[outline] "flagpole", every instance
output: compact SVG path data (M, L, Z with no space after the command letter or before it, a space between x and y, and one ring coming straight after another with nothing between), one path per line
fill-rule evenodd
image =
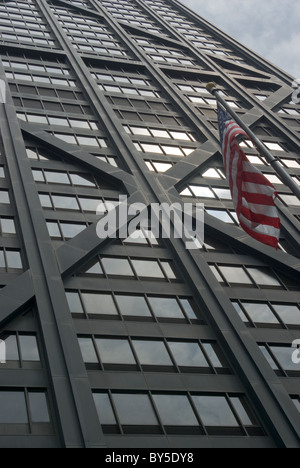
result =
M265 157L267 161L274 169L279 176L283 183L290 188L294 195L300 200L300 188L284 168L280 162L278 158L274 157L268 149L259 139L254 133L242 120L236 113L228 104L222 97L219 91L214 83L208 83L206 88L210 93L216 97L217 101L219 101L226 110L243 130L248 134L250 139L254 142L257 148L260 152Z

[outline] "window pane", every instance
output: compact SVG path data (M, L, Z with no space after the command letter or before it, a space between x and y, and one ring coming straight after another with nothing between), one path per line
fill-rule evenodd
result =
M16 233L16 229L14 221L15 220L2 218L0 221L2 233L7 234L14 234Z
M92 339L90 338L85 338L79 337L81 338L78 338L79 343L83 359L85 363L98 363L98 359L95 350Z
M268 305L269 304L249 303L242 303L250 317L253 321L255 323L269 323L278 324L279 322L273 313Z
M136 364L136 362L129 344L128 340L118 339L96 339L96 344L98 348L102 362L105 364Z
M28 417L27 412L24 391L0 391L0 424L13 423L17 424L28 423Z
M151 316L148 306L144 297L140 296L132 296L120 295L116 295L116 300L120 309L122 315L127 316Z
M117 411L118 416L121 424L124 425L137 425L148 426L159 425L151 403L148 395L114 393L113 398Z
M87 274L94 274L99 275L97 274L103 275L103 271L100 265L99 261L98 261L91 266L84 272Z
M272 352L284 370L291 371L295 371L300 372L300 368L299 364L297 364L293 363L292 358L293 350L290 345L289 347L271 346L270 348Z
M149 297L148 299L156 317L161 318L177 318L181 319L185 317L184 316L175 298L167 298L153 297Z
M173 279L177 279L177 277L173 269L172 264L172 263L165 261L161 261L162 266L168 278L172 280Z
M63 173L46 171L45 172L46 179L48 183L66 184L70 184L70 182L67 174L65 173Z
M95 214L96 214L98 206L102 203L102 199L100 197L95 199L90 198L86 198L80 197L79 199L81 207L83 211L88 211L95 212Z
M215 368L222 368L223 366L222 362L220 361L221 357L220 354L221 354L218 348L217 344L207 343L203 343L203 346L210 360Z
M189 319L198 319L191 304L191 301L188 299L184 299L180 298L181 305L182 305Z
M22 269L23 267L20 253L15 251L8 251L7 249L6 253L7 263L8 268Z
M72 313L83 313L83 310L79 295L77 292L66 292L66 295L69 306Z
M40 357L37 342L37 340L35 336L20 335L19 337L21 352L22 359L25 361L33 361L38 362L40 361Z
M97 314L102 315L100 314L111 315L118 315L117 310L112 297L110 294L85 293L82 293L82 297L86 312L89 314Z
M164 343L161 341L153 341L137 340L133 340L133 344L137 354L139 360L142 365L161 365L172 366L173 364L168 353Z
M102 258L102 263L104 268L107 275L126 276L130 276L130 277L134 276L134 275L128 260L127 259L117 258Z
M259 346L260 349L266 359L273 370L277 370L279 369L277 364L275 362L273 358L270 354L268 350L265 346Z
M164 278L163 272L161 270L157 262L158 261L146 260L133 260L132 262L135 269L139 277L156 278Z
M247 268L247 269L254 280L258 285L263 286L277 286L282 287L278 279L277 279L272 271L266 268Z
M47 224L48 231L51 238L52 237L61 238L61 234L59 228L59 227L56 221L54 222L48 221Z
M80 224L61 223L61 227L63 235L66 239L69 238L71 239L72 238L76 236L80 233L86 229L86 225Z
M292 325L300 325L300 312L299 308L295 305L291 305L287 304L283 305L276 305L272 304L273 307L285 324Z
M163 424L167 426L198 426L199 424L191 406L187 396L183 395L153 395L154 401L158 409L159 414Z
M30 392L28 393L29 399L30 410L31 416L31 420L36 423L46 423L50 422L50 417L49 415L47 402L46 395L44 392Z
M196 197L211 198L215 198L215 196L211 189L207 187L195 186L190 186L190 188L193 192Z
M59 209L74 210L79 210L79 206L76 198L75 197L63 196L59 196L53 195L52 197L55 208Z
M239 425L231 410L227 401L225 397L211 396L192 396L193 400L196 406L202 420L205 426L212 427L238 427Z
M0 338L4 343L5 341L5 347L6 361L18 361L19 359L19 355L16 337L16 335L12 334L8 334L10 335L4 335L0 336Z
M205 367L209 367L208 363L202 352L198 343L178 342L167 342L175 359L177 364L180 366L188 366Z
M226 266L220 266L219 268L227 281L232 284L252 284L251 280L243 269L242 267Z
M94 393L93 396L97 411L100 422L103 425L114 425L116 424L116 420L113 412L108 394L104 393Z
M236 410L240 419L245 426L252 426L254 422L253 417L249 412L239 397L231 397L230 399Z

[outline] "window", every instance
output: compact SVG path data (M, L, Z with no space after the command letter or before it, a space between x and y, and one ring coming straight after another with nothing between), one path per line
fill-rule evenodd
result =
M219 269L222 274L228 283L233 284L253 285L251 280L242 267L230 266L220 266Z
M108 276L126 276L133 277L134 275L128 259L122 258L108 258L108 257L102 259L102 263L105 271Z
M156 341L138 340L134 339L133 344L138 357L140 363L145 370L150 367L150 368L158 366L164 366L172 368L173 364L163 341Z
M142 296L137 296L121 295L116 295L116 300L121 313L123 316L144 317L151 317L151 313L144 297Z
M30 415L30 421L33 423L49 423L50 419L46 394L45 391L37 390L23 391L25 390L0 390L0 431L1 429L1 425L8 424L29 424L29 413Z
M12 235L16 234L16 229L14 220L11 218L6 218L0 217L0 235Z
M11 250L0 248L0 268L11 269L15 269L22 270L23 266L20 252L15 250Z
M281 345L263 344L265 345L260 345L260 349L270 365L277 375L283 376L300 377L300 371L299 364L293 363L292 357L294 350L291 346L291 344L285 345Z
M10 200L9 195L7 190L0 190L0 204L10 204Z
M101 360L104 365L104 368L110 368L105 365L133 365L137 364L136 363L132 350L127 339L98 338L96 341L96 345L98 349Z
M118 314L115 304L111 295L109 294L104 294L85 292L87 293L82 293L82 298L85 309L88 315L107 315L112 316Z
M199 423L189 401L188 397L185 395L169 395L157 394L153 395L153 399L158 410L158 412L162 421L162 424L168 428L181 426L188 427L198 427Z
M0 337L5 344L6 350L6 363L1 365L1 367L15 367L14 364L22 367L29 363L40 362L40 356L36 337L35 335L18 333L4 333Z
M247 324L251 324L252 323L259 327L266 327L266 325L273 326L280 326L280 323L278 319L275 315L270 306L266 303L262 303L252 302L254 303L242 302L241 306L238 302L232 302L242 320Z
M221 396L193 396L193 400L199 413L201 414L202 422L207 428L212 427L238 427L239 424L232 411L225 397Z
M94 392L94 398L100 422L105 433L113 433L117 432L137 434L157 433L172 434L230 435L245 436L255 436L264 434L243 395L212 394L164 393L159 392L147 393L136 393L112 391L113 392ZM118 426L116 415L120 425Z

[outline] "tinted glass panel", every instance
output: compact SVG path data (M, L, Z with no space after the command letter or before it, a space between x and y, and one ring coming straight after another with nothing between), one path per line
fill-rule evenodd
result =
M132 340L139 360L142 365L163 365L172 366L173 364L168 353L164 343L159 341L152 341L136 340Z
M46 423L50 422L50 418L49 415L47 402L45 393L43 392L29 392L28 397L29 395L29 400L31 419L33 422L40 423Z
M96 344L98 348L102 362L112 364L136 364L136 362L129 344L128 340L114 339L96 339Z
M148 395L130 394L114 393L113 398L117 411L118 416L121 424L124 425L158 425L158 422Z
M227 401L225 397L211 396L193 396L193 400L196 406L202 420L205 426L213 426L234 427L238 427L239 425L231 410Z
M154 395L153 398L156 405L158 409L159 414L163 424L169 426L199 426L198 422L188 399L186 395Z
M111 406L110 400L108 395L103 393L94 393L93 395L97 411L99 418L101 424L106 425L112 425L116 424L116 420Z
M0 424L11 423L28 423L28 417L27 412L24 391L0 391Z
M126 316L151 316L148 306L144 297L137 296L133 296L117 295L116 299L122 315Z

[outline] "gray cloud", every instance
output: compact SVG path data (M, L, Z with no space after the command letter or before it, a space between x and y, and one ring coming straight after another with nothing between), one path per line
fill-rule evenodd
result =
M189 7L206 19L222 29L245 45L275 64L295 77L300 77L300 33L299 29L300 19L300 15L299 0L270 0L266 3L259 0L214 0L207 2L196 0L180 0L183 4Z

